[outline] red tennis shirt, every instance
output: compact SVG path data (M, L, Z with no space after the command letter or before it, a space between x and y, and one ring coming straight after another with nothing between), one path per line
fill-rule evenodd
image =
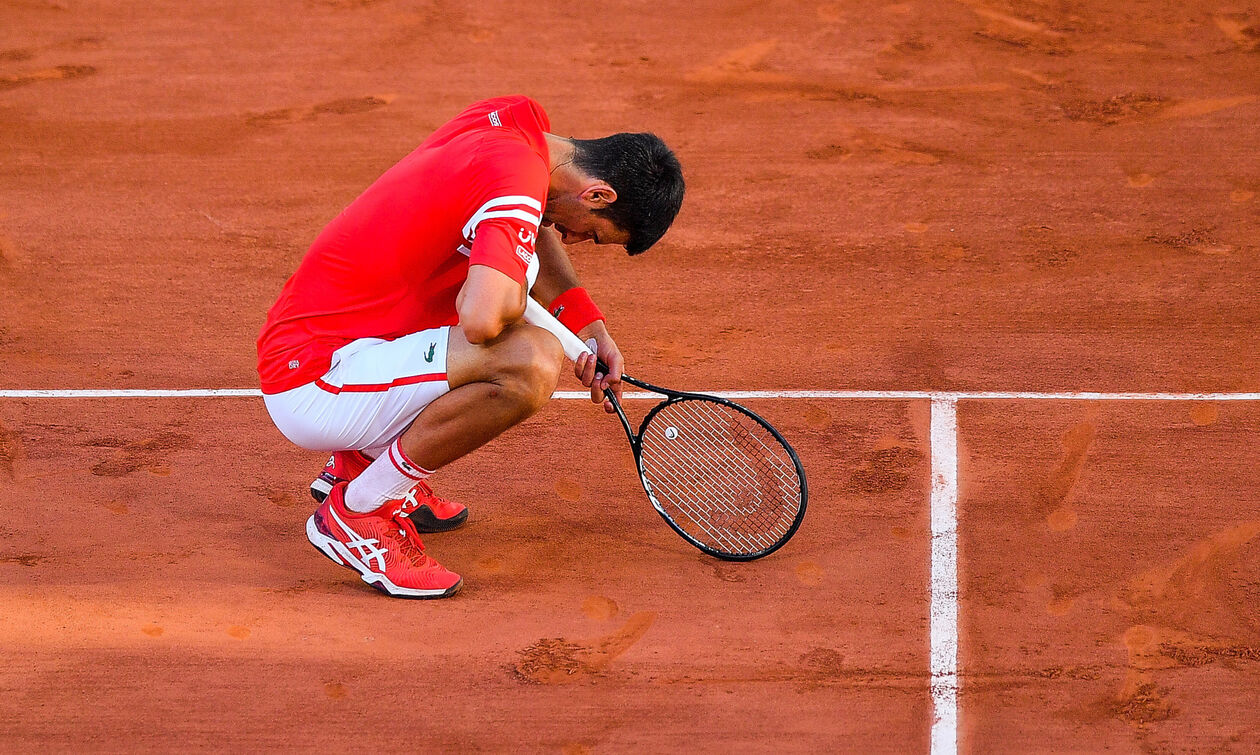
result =
M426 329L459 323L455 302L471 264L488 265L524 283L549 185L549 156L544 134L551 126L543 109L529 97L512 96L477 102L435 132L415 150L378 179L319 234L270 311L257 342L260 381L263 393L275 394L312 382L329 370L332 352L354 340L366 337L392 339Z

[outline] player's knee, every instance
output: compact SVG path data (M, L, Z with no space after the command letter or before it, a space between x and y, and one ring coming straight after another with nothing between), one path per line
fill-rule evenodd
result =
M556 387L563 362L563 351L557 339L550 334L536 328L529 328L529 345L527 362L523 365L534 409L540 408L549 400Z
M550 334L537 328L525 327L515 334L509 373L511 386L518 399L531 413L542 407L550 397L556 386L563 361L563 352L557 339Z

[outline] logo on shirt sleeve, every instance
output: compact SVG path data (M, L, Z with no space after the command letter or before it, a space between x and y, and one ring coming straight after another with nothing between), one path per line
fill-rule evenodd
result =
M534 255L534 244L536 240L536 233L527 228L522 228L518 230L518 239L521 243L516 246L515 253L527 265L529 265Z
M497 110L491 112L488 117L491 124L496 127L501 127L502 125Z

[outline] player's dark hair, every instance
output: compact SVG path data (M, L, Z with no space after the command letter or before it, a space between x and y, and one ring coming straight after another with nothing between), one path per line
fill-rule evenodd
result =
M574 139L574 164L590 177L606 181L617 194L616 200L605 208L593 212L610 220L630 235L626 248L630 255L640 254L656 243L671 225L680 208L685 190L680 164L673 153L660 138L650 133L618 133L603 138L586 140Z

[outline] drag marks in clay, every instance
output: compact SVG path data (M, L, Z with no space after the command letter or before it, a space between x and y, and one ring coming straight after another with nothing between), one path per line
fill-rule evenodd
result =
M1260 96L1248 95L1220 98L1177 100L1150 94L1127 93L1104 99L1072 99L1061 102L1059 106L1061 111L1068 120L1094 123L1106 126L1143 121L1165 121L1197 117L1257 102Z
M972 33L978 38L995 43L1003 47L1057 56L1065 55L1071 52L1068 33L1081 31L1085 20L1076 16L1039 18L1031 14L1036 12L1036 7L1026 3L1019 7L1020 14L1011 13L975 0L957 0L971 11L983 25Z
M20 554L8 556L0 556L0 564L8 563L15 564L26 567L34 567L47 560L47 556L36 554Z
M1076 485L1085 464L1086 455L1097 433L1093 423L1083 422L1075 425L1064 434L1062 441L1064 456L1057 468L1041 483L1036 495L1036 514L1044 518L1051 530L1061 532L1075 527L1078 517L1070 506L1069 497Z
M1208 229L1193 228L1187 231L1175 234L1161 234L1157 233L1149 234L1144 238L1147 242L1183 251L1214 256L1224 256L1235 250L1233 246L1221 241Z
M1050 28L1049 24L1003 12L974 0L959 0L960 3L966 6L979 17L993 23L1021 33L1041 35L1047 37L1061 37L1065 35L1061 32Z
M388 105L396 99L396 95L387 95L352 97L333 100L307 107L295 107L276 109L258 113L252 113L245 116L246 123L255 127L268 127L316 119L321 116L342 116L369 112Z
M685 80L707 91L713 88L742 91L745 99L753 101L790 98L833 101L865 101L873 104L878 102L878 97L873 93L842 86L833 86L800 79L772 70L767 60L779 45L778 39L766 39L728 51L709 65L700 66L684 76Z
M1068 120L1086 122L1104 125L1112 125L1152 116L1165 106L1167 100L1154 95L1128 93L1104 99L1074 99L1061 102L1059 108Z
M771 661L756 665L744 665L723 670L703 670L674 677L664 677L654 680L665 684L726 686L753 682L791 685L794 691L801 694L826 687L843 687L867 690L874 688L893 689L907 689L926 692L927 683L919 673L886 668L860 667L846 664L847 658L841 650L825 646L814 646L803 652L793 662ZM748 656L742 656L742 660L751 663Z
M274 505L281 508L290 508L298 505L298 500L292 492L278 487L267 485L253 487L252 490L257 494L266 499Z
M770 84L784 83L789 79L784 75L768 71L765 60L778 46L778 39L766 39L732 50L721 56L712 64L698 68L685 77L691 81L707 83L732 82Z
M4 423L0 421L0 479L15 481L15 464L24 454L24 448L21 438L17 432L8 428Z
M698 558L699 562L711 571L713 577L723 582L732 583L742 583L747 581L747 577L744 571L744 565L715 559L709 556L705 555Z
M1254 22L1246 13L1224 13L1213 16L1213 20L1218 29L1243 52L1254 52L1260 49L1260 22Z
M28 48L11 48L13 49L0 50L0 62L24 62L35 58L35 51Z
M90 76L97 72L94 67L83 65L62 65L53 68L43 69L15 75L0 76L0 92L9 90L43 81L51 81L75 79Z
M0 63L19 63L31 61L43 53L70 50L97 50L103 47L105 39L101 37L91 36L85 36L60 41L37 47L12 48L0 50ZM56 68L83 69L92 67L79 65L81 66L60 66ZM52 75L45 78L37 78L33 80L43 80L61 78L61 76ZM24 76L34 76L37 72L24 74Z
M1251 611L1237 604L1248 602L1235 588L1247 575L1240 562L1248 555L1260 557L1260 520L1241 523L1195 543L1180 558L1146 571L1131 580L1127 589L1120 597L1121 604L1129 608L1135 620L1141 623L1160 623L1190 631L1228 631L1237 636L1260 641L1260 625Z
M900 492L908 487L917 468L921 465L923 454L916 449L907 445L896 444L872 450L863 454L860 466L852 472L845 486L847 492L863 495Z
M630 617L620 630L589 643L580 643L561 638L549 638L541 639L518 653L518 659L511 669L513 676L524 683L554 685L565 684L605 672L613 662L637 643L646 633L656 619L656 612L639 612Z
M1129 613L1132 624L1120 639L1127 653L1125 677L1109 711L1114 715L1139 728L1173 717L1179 712L1168 700L1172 689L1161 683L1160 672L1222 663L1231 665L1260 663L1260 620L1253 614L1260 588L1254 581L1255 568L1260 559L1260 521L1246 521L1193 544L1181 557L1138 574L1115 601L1116 607Z
M855 156L865 159L896 165L935 165L952 156L948 151L916 143L903 141L865 129L858 128L852 130L843 141L831 143L823 147L808 150L805 155L812 160L847 160Z
M180 433L165 431L145 440L129 442L112 437L104 437L91 440L83 445L114 450L92 467L92 474L104 477L122 477L144 468L154 475L165 476L171 474L167 459L169 452L191 448L191 436Z
M18 250L15 242L7 236L0 234L0 274L8 274L12 273L18 258Z

